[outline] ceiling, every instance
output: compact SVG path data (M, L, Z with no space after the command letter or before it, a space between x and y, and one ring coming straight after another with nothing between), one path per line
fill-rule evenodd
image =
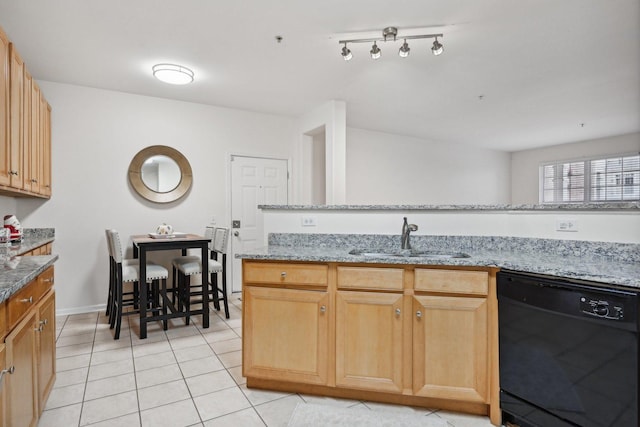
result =
M305 114L329 100L345 100L347 108L347 125L434 141L512 151L624 134L640 131L640 2L636 0L374 0L172 0L0 0L0 25L16 45L35 79L295 117ZM338 40L347 33L354 37L377 35L387 26L396 26L400 37L410 28L425 28L425 32L443 32L444 53L437 57L430 53L431 40L409 40L411 55L402 59L396 54L401 43L379 43L383 57L375 62L369 56L370 43L349 45L355 57L347 63L341 58ZM151 77L151 65L162 62L178 63L194 70L196 81L188 86L169 86Z

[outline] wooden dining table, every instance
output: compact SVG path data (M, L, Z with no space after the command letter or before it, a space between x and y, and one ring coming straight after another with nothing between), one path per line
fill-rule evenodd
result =
M186 255L188 249L201 249L201 259L207 261L210 239L196 234L181 234L170 237L150 234L131 236L133 244L133 257L139 259L139 278L146 278L147 253L155 251L182 250L182 255ZM160 312L154 313L147 309L147 285L146 280L140 280L140 339L145 339L147 335L147 323L157 321L165 321L171 318L202 314L202 328L209 328L209 293L206 286L202 286L202 306L201 310L190 311L188 304L186 309L181 310L168 298L165 285L161 296L164 309ZM202 277L204 282L208 276L208 262L202 262Z

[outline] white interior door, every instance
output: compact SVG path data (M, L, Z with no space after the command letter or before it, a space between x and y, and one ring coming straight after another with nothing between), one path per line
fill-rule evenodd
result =
M233 292L242 291L241 260L235 258L235 254L265 245L263 238L264 234L262 212L256 206L263 204L270 204L283 205L288 203L288 187L287 160L239 156L231 156L231 214L232 226L231 231L232 287Z

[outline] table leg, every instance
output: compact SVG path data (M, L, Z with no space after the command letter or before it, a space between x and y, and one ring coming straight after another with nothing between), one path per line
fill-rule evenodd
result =
M139 251L139 278L140 300L140 339L146 339L147 335L147 326L146 322L147 314L147 292L146 269L146 251L143 246Z
M204 243L202 247L201 257L202 263L201 261L202 269L201 267L202 281L202 288L203 296L202 294L203 308L203 328L209 328L209 284L208 257L209 259L208 250L208 243Z

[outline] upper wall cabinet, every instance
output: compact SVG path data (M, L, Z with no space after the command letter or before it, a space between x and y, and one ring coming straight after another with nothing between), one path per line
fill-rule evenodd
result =
M2 155L0 162L0 194L15 196L27 196L45 198L50 198L51 194L51 108L42 94L37 84L32 78L14 45L10 43L5 33L0 28L0 120L3 124L0 136L0 151Z
M10 59L9 48L10 44L8 38L0 28L0 149L2 156L0 159L0 185L5 186L10 184L11 171L10 126L10 105L9 101L10 91L10 72L9 67Z

